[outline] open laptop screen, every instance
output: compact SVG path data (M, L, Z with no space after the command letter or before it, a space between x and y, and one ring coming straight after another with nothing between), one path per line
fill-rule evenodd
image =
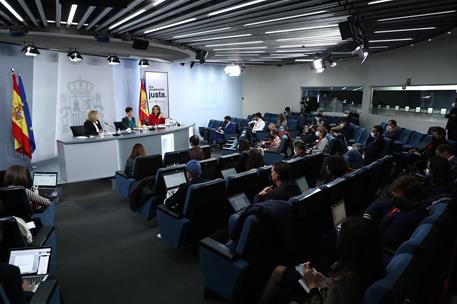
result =
M46 188L55 188L57 185L57 179L58 175L57 172L34 172L33 175L33 186L36 186Z
M226 179L230 176L236 175L237 173L237 171L233 168L228 168L230 169L221 170L221 173L224 179Z
M342 224L342 222L346 219L346 215L345 204L344 200L342 200L335 204L331 207L332 211L333 220L335 227L337 227Z
M250 205L250 202L245 193L240 193L242 194L235 195L228 198L228 200L235 212L237 212L242 209Z
M169 174L163 175L164 180L166 188L169 189L175 188L181 185L182 184L187 182L185 175L186 174L182 171L178 172L177 172Z
M11 249L10 254L9 260L9 264L14 265L20 268L21 275L43 275L48 274L48 270L50 261L51 253L51 247L44 247L42 248L25 248Z
M306 190L304 189L309 189L309 186L307 182L306 177L302 177L297 179L296 178L296 182L301 191L303 192Z

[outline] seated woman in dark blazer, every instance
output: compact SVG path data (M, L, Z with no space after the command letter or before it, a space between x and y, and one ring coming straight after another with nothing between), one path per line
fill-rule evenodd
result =
M94 136L98 135L104 131L99 120L99 115L98 111L94 110L90 110L92 111L89 111L87 120L84 123L85 130L86 132L86 136Z

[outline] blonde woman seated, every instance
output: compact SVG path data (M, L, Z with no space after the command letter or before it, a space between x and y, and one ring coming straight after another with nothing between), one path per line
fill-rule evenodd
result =
M327 135L327 130L325 126L319 126L317 129L316 134L315 134L317 138L315 146L311 149L311 153L322 153L326 150L328 143L328 141L326 137Z
M84 123L85 130L86 134L86 136L96 136L101 134L105 132L103 129L101 124L99 120L99 115L98 111L94 110L90 110L92 111L89 111L87 119Z
M23 186L25 189L27 197L31 204L33 209L37 209L41 206L48 206L53 203L48 199L39 195L39 191L37 188L33 191L28 188L28 173L27 168L19 165L13 165L8 168L4 176L4 184L9 187L18 186Z

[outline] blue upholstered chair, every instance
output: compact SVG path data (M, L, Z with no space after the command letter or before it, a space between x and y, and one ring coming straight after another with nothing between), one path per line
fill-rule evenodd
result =
M357 215L361 214L371 202L367 202L365 199L365 193L364 191L367 187L370 176L370 172L364 168L362 168L354 171L345 175L342 177L348 180L347 186L346 184L345 199L346 211L348 216L353 215Z
M287 126L289 131L297 131L299 128L299 121L295 119L289 119L287 122Z
M218 169L219 171L231 168L234 168L238 171L236 172L240 171L240 166L241 154L239 153L234 153L230 154L224 155L218 158Z
M146 177L155 175L158 169L162 167L162 157L159 153L155 155L150 155L137 157L134 162L134 166L132 176L128 176L122 171L117 171L115 175L115 180L116 186L119 192L123 198L128 198L131 189L134 183L139 180Z
M202 178L209 179L214 179L218 177L220 173L220 171L218 171L218 160L215 158L209 158L198 162L201 164L202 176Z
M186 172L186 165L177 165L179 166L161 168L157 171L155 179L154 190L153 188L154 195L146 202L137 209L136 212L146 219L149 220L156 216L156 209L158 205L162 204L166 196L166 189L165 182L163 176L165 174L180 172Z
M225 188L225 181L222 179L217 179L212 181L191 185L188 190L182 213L178 215L163 205L158 206L157 211L157 222L159 231L160 231L162 240L172 247L177 248L187 245L194 245L198 244L199 240L212 234L226 225L229 212L227 200L224 194Z
M419 132L413 131L412 131L411 135L409 138L409 139L406 144L404 144L401 146L402 150L407 150L415 148L417 148L420 143L427 135Z
M258 184L257 177L257 169L251 169L251 170L244 172L238 174L233 176L229 176L226 180L226 196L229 197L234 195L239 194L244 192L249 199L252 200L254 196L258 193L257 184Z

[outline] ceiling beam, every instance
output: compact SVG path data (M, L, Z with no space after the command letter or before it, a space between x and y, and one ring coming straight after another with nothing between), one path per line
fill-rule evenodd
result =
M60 28L61 22L61 13L62 7L59 1L60 0L56 0L56 28Z
M77 26L78 31L80 28L81 30L81 28L87 20L94 10L95 10L96 6L89 6L88 8L79 22Z
M38 26L38 24L35 17L28 6L25 2L24 0L18 0L19 3L27 15L30 19L32 23L36 26ZM24 23L25 24L26 24L25 20Z
M42 2L41 0L35 0L36 5L40 15L40 17L44 27L47 27L47 20L45 12L43 7Z
M106 27L124 15L128 13L144 1L145 0L134 0L124 9L123 9L107 20L100 25L96 30L97 31L98 31Z
M9 22L14 25L15 25L19 24L14 20L11 17L1 10L0 11L0 16L2 17Z
M87 26L86 30L90 30L93 26L95 26L98 21L99 21L104 17L112 10L113 10L113 7L108 7L104 9L98 16L93 19L91 23Z

